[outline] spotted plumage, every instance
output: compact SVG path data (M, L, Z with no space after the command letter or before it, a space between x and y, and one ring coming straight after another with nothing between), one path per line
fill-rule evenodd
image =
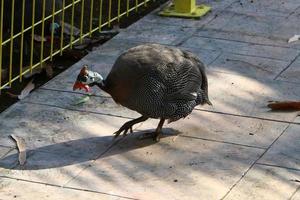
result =
M191 113L195 106L206 103L211 104L208 97L208 84L204 65L196 56L189 52L181 50L177 48L154 44L145 44L130 49L118 57L106 79L98 84L100 88L109 93L116 102L128 108L139 112L143 117L139 120L135 121L135 123L151 118L161 118L161 125L165 119L173 122L185 117ZM134 124L130 123L116 132L118 136L122 131L126 132Z

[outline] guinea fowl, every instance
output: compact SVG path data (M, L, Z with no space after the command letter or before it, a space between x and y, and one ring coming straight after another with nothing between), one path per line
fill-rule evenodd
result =
M207 104L211 105L208 96L208 84L204 65L196 56L189 52L178 49L157 44L146 44L137 46L128 50L117 58L105 81L99 73L90 71L85 65L81 70L73 87L73 90L82 89L89 91L89 86L97 85L100 88L111 95L115 102L124 106L141 114L142 116L136 119L126 122L119 130L114 133L117 138L122 132L125 136L129 130L132 132L132 125L145 121L149 118L157 118L161 119L152 137L157 141L160 139L160 135L164 121L173 122L185 117L191 113L195 106L200 105Z

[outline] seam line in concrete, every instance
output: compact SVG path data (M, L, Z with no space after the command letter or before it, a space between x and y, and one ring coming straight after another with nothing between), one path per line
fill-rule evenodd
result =
M214 28L207 28L202 31L209 31L220 32L230 34L238 34L244 36L254 37L258 37L265 38L271 40L275 42L286 42L286 40L285 38L281 38L272 36L266 37L265 35L261 35L253 33L244 32L238 31L222 30ZM290 49L299 51L299 48L287 46L277 45L275 45L276 48L276 46L284 48L290 48ZM239 39L238 41L240 41ZM260 44L259 42L258 44Z
M5 157L16 148L11 148L13 147L9 148L9 149L5 154L0 157L0 159L4 158Z
M255 164L260 165L272 167L274 167L286 169L290 170L299 171L300 171L300 169L288 167L277 165L270 164L264 163L259 163L259 162Z
M194 110L213 113L219 114L232 116L239 117L247 118L256 119L267 121L282 123L286 123L291 124L300 125L300 122L292 122L288 121L271 119L267 118L257 117L253 116L236 114L230 113L226 113L219 111L214 111L202 109L196 108ZM39 105L49 107L59 108L60 109L73 111L78 112L82 112L94 114L101 115L105 115L113 117L117 117L127 119L133 119L135 118L123 116L111 114L98 112L81 110L77 109L67 108L61 106L53 105L49 104L32 102L26 101L22 101L22 103L32 104L35 105Z
M229 194L239 183L247 174L254 166L258 161L259 160L264 156L273 145L274 143L278 141L278 140L285 132L289 127L290 125L289 123L287 126L281 133L266 149L250 166L242 175L237 181L237 182L233 184L227 192L221 199L222 200L224 200Z
M247 115L235 114L231 113L227 113L219 111L205 110L206 109L195 108L195 110L206 112L215 113L219 114L232 116L239 117L247 118L256 119L267 121L282 123L292 124L299 125L300 125L300 121L298 124L298 122L294 122L282 120L278 120L274 119L266 118L259 117Z
M262 147L256 146L254 146L245 144L230 142L223 141L212 139L204 138L193 136L183 135L179 135L179 137L182 137L195 139L207 141L219 143L222 143L232 145L241 146L251 148L260 149L264 150L267 149Z
M0 144L0 147L9 148L14 148L16 147L4 145Z
M96 158L91 161L91 163L93 163L98 159L100 158L112 148L120 142L123 138L120 139L115 141L106 149L106 150L99 154ZM82 172L86 170L86 169L91 167L91 165L89 165L85 167L79 171L76 175L72 177L67 181L66 182L66 183L62 185L65 186L70 183L70 182L78 177Z
M273 58L264 56L252 55L239 53L233 52L224 52L224 53L236 55L242 56L255 58L259 58L271 60L284 62L289 63L289 61L281 59Z
M54 184L42 182L37 181L33 181L24 179L17 178L6 176L0 176L2 178L4 178L14 180L30 183L43 185L50 186L58 188L73 190L84 192L88 192L93 193L100 194L104 195L117 197L126 199L135 200L139 200L134 198L118 195L102 192L96 191L95 190L83 189L74 187L70 187L62 186Z
M275 76L273 80L275 80L283 73L298 59L300 55L300 52L289 64L289 65L280 71L278 75Z
M60 106L48 104L42 103L38 103L26 101L21 102L23 103L37 105L39 105L44 106L57 108L67 110L79 112L92 113L90 114L104 115L113 117L117 117L127 119L133 119L135 118L128 117L117 115L105 113L96 112L92 111L79 110L77 109L67 108Z
M292 199L296 194L299 190L300 192L300 186L296 188L296 189L288 200L292 200Z
M75 94L83 95L88 96L98 97L105 98L110 98L112 97L102 95L92 94L86 94L78 92L65 90L56 89L48 88L38 88L37 91L39 90L43 90L52 91L61 92Z
M247 44L260 46L275 47L287 49L291 49L294 50L299 51L299 49L295 49L290 47L278 45L266 44L254 42L248 42L240 40L233 39L229 39L220 37L214 37L199 35L197 35L197 34L193 36L198 37L210 39L221 40L235 42ZM258 36L251 36L254 37L260 37ZM234 32L228 32L231 33L236 33ZM209 30L208 28L207 30Z

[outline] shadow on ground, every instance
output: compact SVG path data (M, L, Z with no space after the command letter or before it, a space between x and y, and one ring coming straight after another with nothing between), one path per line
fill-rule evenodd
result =
M158 143L151 138L139 139L146 133L155 131L153 130L144 131L134 132L132 137L128 137L128 145L122 146L122 149L116 148L110 150L113 145L126 138L120 135L118 139L113 136L91 137L54 144L45 146L31 150L27 150L27 162L22 166L16 166L18 162L18 153L11 154L5 157L0 160L0 167L8 169L14 168L14 170L36 170L54 168L67 166L101 158L111 156L118 154L125 153L137 149L152 145ZM170 128L166 128L161 138L177 135L178 131ZM135 140L139 142L135 142Z

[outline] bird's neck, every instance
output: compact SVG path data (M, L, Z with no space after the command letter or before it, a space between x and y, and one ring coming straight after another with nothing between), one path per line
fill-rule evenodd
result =
M108 92L108 88L106 83L105 80L102 81L98 83L97 81L96 85L102 90L106 92Z

